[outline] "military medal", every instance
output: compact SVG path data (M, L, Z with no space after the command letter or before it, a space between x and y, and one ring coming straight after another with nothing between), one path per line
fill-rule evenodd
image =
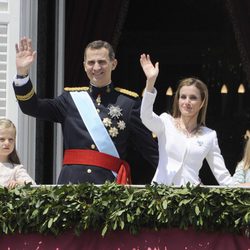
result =
M110 127L112 124L112 122L110 118L106 117L107 118L103 118L103 123L105 127Z
M120 130L124 130L126 127L126 125L124 121L123 120L119 120L121 121L118 121L117 125Z
M117 137L119 133L119 130L124 130L126 127L126 125L124 121L119 118L122 117L122 110L119 106L109 105L108 110L109 110L108 115L110 117L104 117L102 121L105 127L110 129L107 129L110 136L113 137Z
M122 109L118 106L115 106L111 105L107 108L109 109L108 115L112 116L111 117L111 118L115 118L119 119L120 116L122 116L122 112L121 114Z
M109 129L109 133L111 137L118 137L116 136L120 133L118 133L118 129L116 127L112 127Z
M99 94L96 99L96 100L98 107L101 103L101 95Z

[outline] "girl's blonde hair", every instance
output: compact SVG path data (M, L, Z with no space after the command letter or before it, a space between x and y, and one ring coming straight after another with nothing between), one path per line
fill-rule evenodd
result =
M208 90L206 84L202 82L202 81L196 78L192 77L188 78L186 78L180 81L174 98L173 107L173 117L176 118L180 117L181 115L179 107L179 105L180 89L184 86L195 86L200 92L202 104L202 106L200 110L198 115L197 122L198 127L205 125L206 116L208 101Z
M246 139L246 143L245 145L243 159L242 158L244 170L246 170L250 168L250 138L249 140L250 136L250 130L247 130L244 136L245 141Z
M4 118L3 118L1 119L0 120L0 129L12 128L13 129L15 134L15 139L16 137L16 128L12 121ZM9 154L8 159L10 163L16 164L20 164L20 160L17 153L16 149L16 145L14 145L14 150Z

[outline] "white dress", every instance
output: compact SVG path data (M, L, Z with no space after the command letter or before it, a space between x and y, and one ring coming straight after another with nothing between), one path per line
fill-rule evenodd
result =
M23 165L19 164L5 163L1 163L0 161L0 185L3 186L7 186L11 180L20 181L26 181L24 182L35 184L34 180L30 177Z
M220 151L216 132L206 127L201 127L199 131L193 137L188 137L176 127L173 117L167 113L163 113L159 116L153 112L153 106L157 92L155 88L153 93L145 91L143 97L141 109L141 118L144 125L150 130L157 135L159 151L159 161L157 169L152 181L160 184L173 185L186 185L188 182L195 185L200 184L199 171L202 166L204 158L206 159L215 177L220 185L227 185L234 184L233 179L225 165L225 163Z
M250 168L249 168L246 170L244 170L244 163L245 162L241 161L237 164L233 177L236 184L246 183L250 183Z

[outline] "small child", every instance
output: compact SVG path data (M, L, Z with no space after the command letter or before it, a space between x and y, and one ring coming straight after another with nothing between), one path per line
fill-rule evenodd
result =
M245 135L244 137L246 141L245 147L244 150L244 155L241 161L237 164L235 172L233 176L233 178L235 181L236 186L237 184L241 186L250 186L250 138L250 130L247 130Z
M10 120L6 119L0 119L0 185L10 188L13 188L18 185L24 185L25 183L29 183L36 184L32 178L29 175L23 165L21 165L16 149L15 145L16 137L16 129L14 124Z

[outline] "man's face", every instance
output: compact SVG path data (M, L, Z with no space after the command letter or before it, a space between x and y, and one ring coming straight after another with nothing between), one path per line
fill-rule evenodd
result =
M117 64L117 60L116 59L112 60L110 60L109 56L108 51L106 48L94 49L88 48L85 54L85 60L83 64L84 66L85 71L91 83L98 87L102 87L105 86L111 82L111 78L112 70L114 70Z

